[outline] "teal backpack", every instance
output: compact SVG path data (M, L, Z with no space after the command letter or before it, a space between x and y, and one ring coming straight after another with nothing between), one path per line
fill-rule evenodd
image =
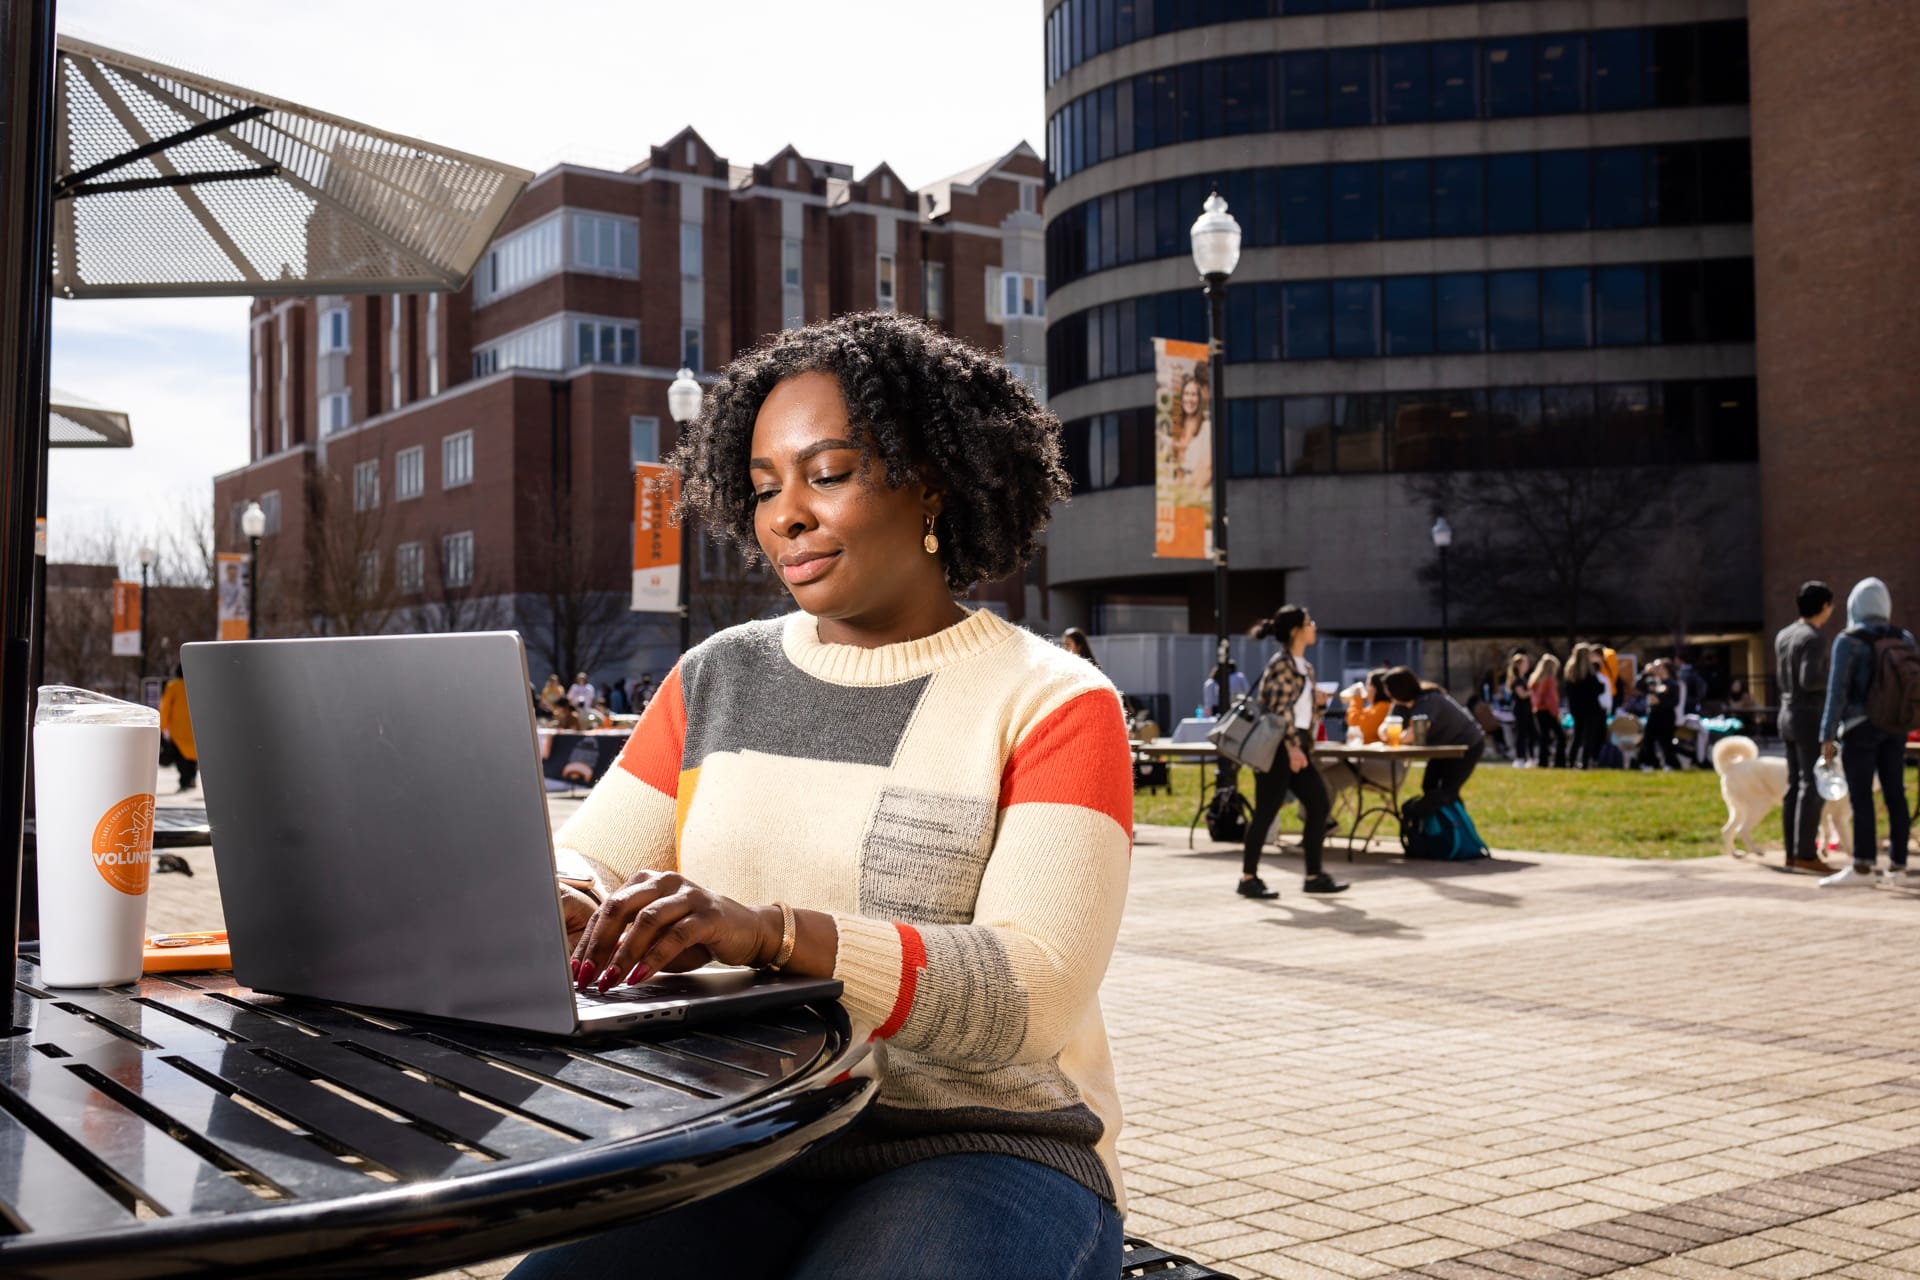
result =
M1406 857L1413 859L1453 861L1465 861L1490 856L1486 845L1460 800L1454 799L1436 807L1427 807L1414 803L1402 825L1402 836Z

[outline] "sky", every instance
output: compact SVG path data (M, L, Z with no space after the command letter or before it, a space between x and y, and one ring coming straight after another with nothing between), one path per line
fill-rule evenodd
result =
M790 142L809 156L848 163L860 174L883 159L915 187L1002 154L1024 139L1040 151L1044 138L1040 0L901 3L897 0L682 0L553 0L542 8L493 0L335 0L325 5L290 0L60 0L59 31L374 126L539 172L561 161L625 169L688 124L737 164L766 159ZM55 387L132 414L133 450L54 450L49 480L49 528L54 558L114 525L130 544L177 519L183 504L211 505L212 476L247 462L247 299L55 301L51 382Z

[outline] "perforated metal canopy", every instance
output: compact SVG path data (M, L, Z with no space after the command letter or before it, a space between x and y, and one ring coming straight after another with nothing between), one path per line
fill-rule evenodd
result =
M133 443L129 416L125 412L104 407L56 387L51 389L48 416L49 446L54 447L109 448L131 448Z
M461 287L514 199L533 175L526 171L384 131L64 35L59 37L53 286L64 297L244 296L443 290Z

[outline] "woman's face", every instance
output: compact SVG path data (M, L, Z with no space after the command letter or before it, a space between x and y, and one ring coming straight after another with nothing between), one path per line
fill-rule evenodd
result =
M1294 633L1292 647L1297 651L1310 647L1317 641L1317 625L1310 615Z
M939 494L917 482L893 489L885 483L884 464L876 456L863 473L860 446L836 378L824 372L807 372L779 382L764 402L754 423L749 466L755 505L754 525L758 543L799 606L815 617L854 625L891 616L930 590L945 591L942 561L922 547L927 518L940 512Z
M1201 392L1197 381L1189 381L1184 383L1181 394L1181 403L1183 417L1194 417L1199 413L1201 402Z

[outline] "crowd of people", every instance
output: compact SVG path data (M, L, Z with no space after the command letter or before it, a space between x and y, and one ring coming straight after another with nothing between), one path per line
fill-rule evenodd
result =
M1550 651L1535 657L1525 649L1514 649L1500 669L1485 673L1468 705L1480 725L1516 767L1678 769L1687 761L1706 767L1708 682L1684 656L1656 658L1635 675L1613 648L1595 641L1574 643L1564 661ZM1723 708L1738 716L1756 709L1743 681L1731 681ZM1683 756L1678 741L1688 734L1694 742Z
M595 687L585 672L578 672L571 685L564 685L557 673L548 676L544 685L533 693L536 718L543 726L565 731L582 731L613 727L617 716L638 715L652 697L652 678L643 674L630 690L626 677L617 678L603 689Z

